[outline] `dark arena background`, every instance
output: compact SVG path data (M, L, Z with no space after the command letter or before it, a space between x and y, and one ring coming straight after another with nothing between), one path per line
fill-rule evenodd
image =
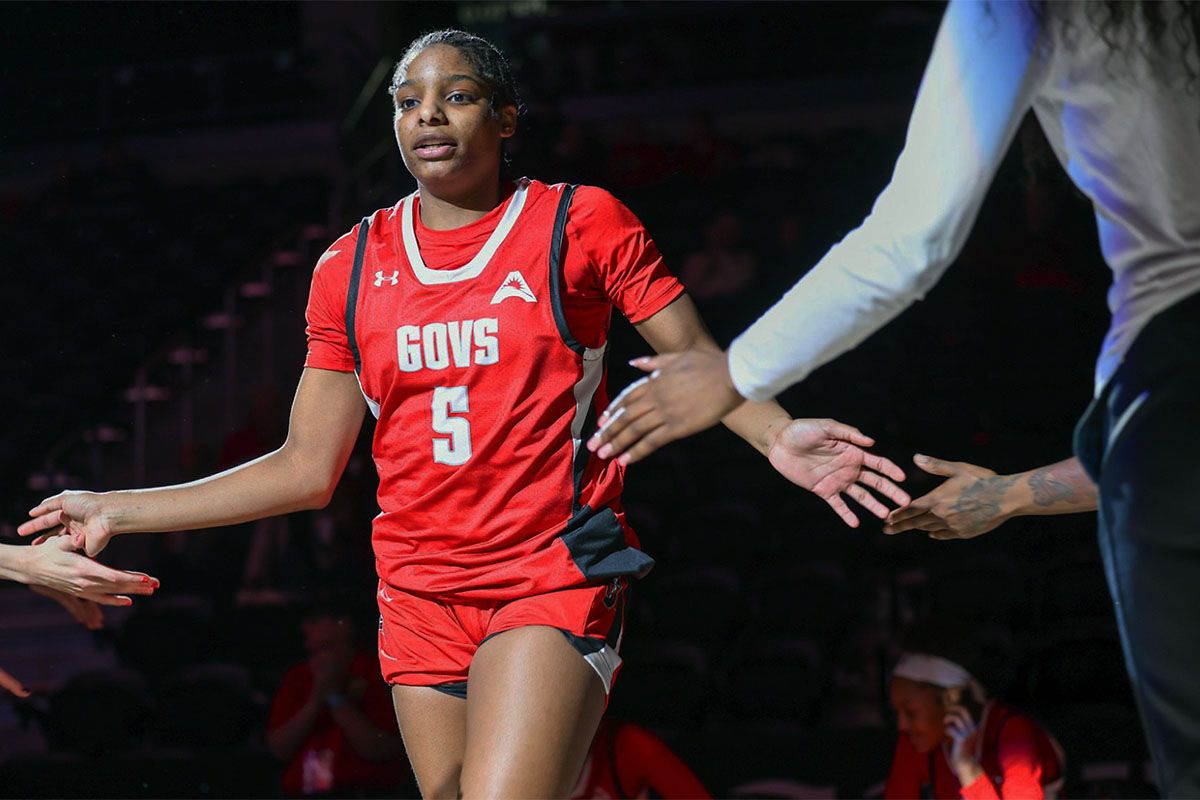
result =
M390 129L389 71L409 41L426 30L458 26L493 40L511 59L527 108L509 152L517 175L607 187L641 218L724 346L863 218L889 176L943 7L936 3L665 3L512 1L468 3L8 3L0 5L0 239L6 289L0 535L11 544L31 505L65 488L107 489L188 481L278 447L305 352L304 309L314 263L328 244L363 216L413 191ZM987 645L990 692L1035 716L1067 752L1067 797L1147 796L1146 757L1095 543L1095 514L1019 518L976 540L937 543L916 532L887 537L871 516L854 531L723 428L672 445L629 469L625 499L631 520L658 566L636 586L609 713L657 733L718 797L880 797L897 736L886 688L902 630L917 619L957 620ZM128 608L105 608L103 627L89 632L50 601L12 582L0 587L0 665L32 690L30 698L0 697L0 795L7 797L280 797L284 764L267 744L268 716L286 670L306 659L303 618L315 602L347 609L370 656L376 617L370 522L376 511L368 425L328 508L206 533L117 538L101 561L154 574L162 588ZM1069 457L1072 426L1089 399L1093 363L1107 320L1106 283L1090 206L1070 185L1031 116L1001 168L963 255L930 295L861 346L779 398L793 416L834 416L875 436L879 451L906 467L914 498L938 483L911 465L914 451L1012 473ZM624 362L650 351L624 319L614 319L611 391L638 377ZM394 783L344 794L412 796L412 775L397 769Z

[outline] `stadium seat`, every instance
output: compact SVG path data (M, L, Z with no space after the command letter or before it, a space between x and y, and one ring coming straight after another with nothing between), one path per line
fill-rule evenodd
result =
M817 707L825 687L825 677L820 648L814 642L802 639L781 637L741 648L723 671L723 682L730 719L748 722L796 722L811 723L816 717Z
M130 750L140 745L147 730L151 716L151 703L142 676L126 670L107 670L83 673L70 679L64 687L51 696L47 713L42 721L46 740L50 748L88 754L105 754Z
M158 705L152 736L160 744L194 748L235 747L246 743L253 731L261 729L263 722L263 698L254 697L249 673L238 664L210 663L191 667L165 683L158 693Z
M627 659L616 682L611 699L613 713L658 731L684 731L698 724L707 715L711 693L707 677L707 661L702 649L690 644L675 642L657 642L642 649Z

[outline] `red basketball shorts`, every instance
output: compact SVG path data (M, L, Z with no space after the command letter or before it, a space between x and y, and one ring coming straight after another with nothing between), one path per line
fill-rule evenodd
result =
M626 598L626 578L617 578L603 584L567 589L507 601L459 601L451 603L410 594L380 582L378 592L380 616L378 651L382 675L388 684L433 687L450 694L465 697L469 667L477 649L489 638L508 630L533 625L557 628L596 671L608 693L621 663L619 654Z

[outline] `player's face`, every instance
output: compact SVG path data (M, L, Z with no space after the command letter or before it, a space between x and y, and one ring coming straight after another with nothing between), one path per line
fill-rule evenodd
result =
M897 721L900 732L908 736L918 753L928 753L940 744L945 736L944 717L945 712L940 690L922 683L894 676L889 687L890 701L897 715Z
M397 140L404 163L420 185L443 197L467 194L481 186L496 185L500 166L500 142L515 131L516 107L508 106L493 112L490 102L491 91L458 49L447 45L433 45L420 52L410 64L394 97L394 123Z

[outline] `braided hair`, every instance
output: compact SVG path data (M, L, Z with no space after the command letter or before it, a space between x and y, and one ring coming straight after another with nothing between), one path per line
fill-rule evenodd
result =
M389 93L394 97L413 60L426 48L437 45L453 47L461 53L490 91L489 105L493 115L506 106L515 106L520 114L523 107L508 61L500 50L486 39L464 31L455 29L443 29L424 34L413 41L395 67Z

